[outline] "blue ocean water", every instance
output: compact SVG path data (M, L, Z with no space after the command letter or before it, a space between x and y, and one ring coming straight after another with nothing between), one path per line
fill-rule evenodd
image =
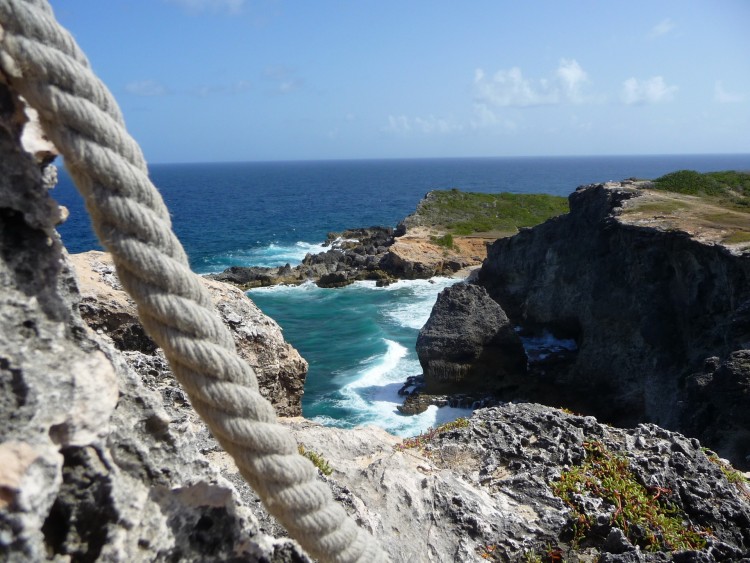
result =
M463 191L568 194L579 185L631 177L654 178L677 169L711 170L750 170L750 155L650 156L383 160L153 165L149 171L172 213L174 229L188 252L193 269L198 273L218 272L231 265L281 265L298 263L307 252L318 252L328 232L373 225L393 225L413 211L419 201L429 190L459 188ZM432 409L417 417L402 417L395 409L398 389L407 376L421 373L414 348L418 331L427 318L439 290L456 281L442 278L429 281L400 282L384 289L364 281L342 289L320 289L313 285L253 290L249 296L282 326L286 338L311 363L302 406L304 416L340 426L374 423L400 435L412 435L434 424L463 414L455 409ZM71 253L99 248L80 199L67 176L62 172L53 196L70 210L70 218L58 230Z

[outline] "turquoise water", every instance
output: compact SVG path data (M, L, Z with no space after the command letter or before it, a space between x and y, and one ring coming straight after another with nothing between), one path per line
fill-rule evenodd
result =
M578 185L630 177L653 178L678 169L706 171L731 169L750 170L750 155L644 156L545 158L445 159L156 165L149 171L173 215L173 227L188 252L193 269L199 273L218 272L232 265L278 265L299 263L307 252L319 252L328 232L373 225L393 225L413 211L426 192L435 189L459 188L465 191L570 194ZM385 289L363 282L341 289L321 289L311 285L255 290L249 296L283 328L286 339L297 348L310 365L303 403L304 416L343 427L374 423L400 435L415 434L433 424L465 414L457 410L432 408L418 417L403 417L396 412L397 392L406 377L421 373L414 349L418 331L427 318L439 290L456 280L437 279L430 281L399 282ZM98 248L81 201L64 173L52 194L70 210L70 219L58 230L71 253Z
M301 354L310 361L310 374L303 399L303 416L328 424L345 427L374 423L398 435L412 435L438 423L468 414L468 410L430 407L427 412L417 416L401 416L395 408L403 400L396 394L408 376L419 375L421 371L414 347L419 329L426 321L439 291L458 280L447 278L435 278L431 280L401 281L385 288L377 288L374 282L361 282L339 289L322 289L310 283L299 287L279 287L253 290L248 293L262 310L274 318L283 320L285 337L296 345Z

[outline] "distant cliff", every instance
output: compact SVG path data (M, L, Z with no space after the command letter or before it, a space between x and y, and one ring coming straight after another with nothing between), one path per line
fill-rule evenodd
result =
M570 213L493 243L475 281L498 303L523 336L550 333L577 343L577 352L557 364L533 371L525 379L514 378L500 398L537 400L594 415L617 426L651 422L695 436L746 468L750 463L750 286L750 215L741 208L722 207L703 197L641 189L646 185L629 182L584 186L570 196ZM504 378L498 374L492 386L502 389ZM493 377L485 368L484 377Z

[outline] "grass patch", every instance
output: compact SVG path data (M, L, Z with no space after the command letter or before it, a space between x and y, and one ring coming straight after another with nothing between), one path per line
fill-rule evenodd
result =
M652 182L650 188L665 191L708 198L714 200L722 205L750 212L750 173L733 171L728 171L701 173L691 170L680 170L660 177Z
M729 244L736 244L741 243L750 242L750 232L744 231L736 231L723 238L723 242Z
M550 218L569 211L567 198L542 194L519 194L503 193L495 194L464 192L454 189L446 191L433 191L420 203L413 218L419 224L430 227L439 227L454 235L466 235L499 231L512 233L523 227L534 226Z
M394 447L399 451L409 449L415 449L422 450L438 435L454 429L468 427L470 422L465 418L459 418L455 420L430 429L414 437L405 439Z
M706 531L685 525L685 518L674 505L664 498L672 492L664 489L649 490L637 481L629 466L628 458L610 453L601 442L585 442L586 458L582 464L563 472L559 480L551 484L554 494L559 497L572 509L574 518L574 544L579 544L590 537L594 526L594 515L587 513L581 496L593 496L601 499L614 508L610 524L621 529L632 543L648 551L667 551L701 549L706 545Z
M455 247L453 235L449 233L438 237L434 236L429 238L431 241L439 246L449 249L454 249Z
M639 212L657 215L667 215L688 208L687 204L679 201L670 200L668 201L652 201L626 208L626 213L630 212L632 213Z
M328 476L332 474L333 469L328 462L323 456L312 450L307 450L302 444L298 444L298 450L299 454L309 459L324 475Z

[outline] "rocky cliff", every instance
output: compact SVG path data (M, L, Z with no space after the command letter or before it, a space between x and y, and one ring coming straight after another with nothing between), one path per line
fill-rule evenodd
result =
M746 468L750 463L750 321L750 254L747 243L729 243L744 237L728 236L727 228L750 229L750 214L718 209L697 197L659 194L631 182L582 187L570 196L570 213L493 243L476 280L502 308L513 324L529 335L550 334L577 343L577 353L566 362L534 374L510 392L507 397L545 401L593 415L614 424L630 427L645 420L695 436ZM710 224L705 217L730 217ZM478 313L476 323L485 322Z
M261 392L274 406L279 416L301 416L301 402L307 370L307 363L292 346L285 341L277 323L263 314L243 292L232 286L204 278L203 282L208 289L221 316L233 335L238 352L255 370ZM144 372L143 366L148 366L161 372L167 365L163 354L146 334L138 319L134 302L130 299L118 281L110 256L105 253L94 251L69 257L76 274L81 298L78 308L84 321L122 352L137 372Z

